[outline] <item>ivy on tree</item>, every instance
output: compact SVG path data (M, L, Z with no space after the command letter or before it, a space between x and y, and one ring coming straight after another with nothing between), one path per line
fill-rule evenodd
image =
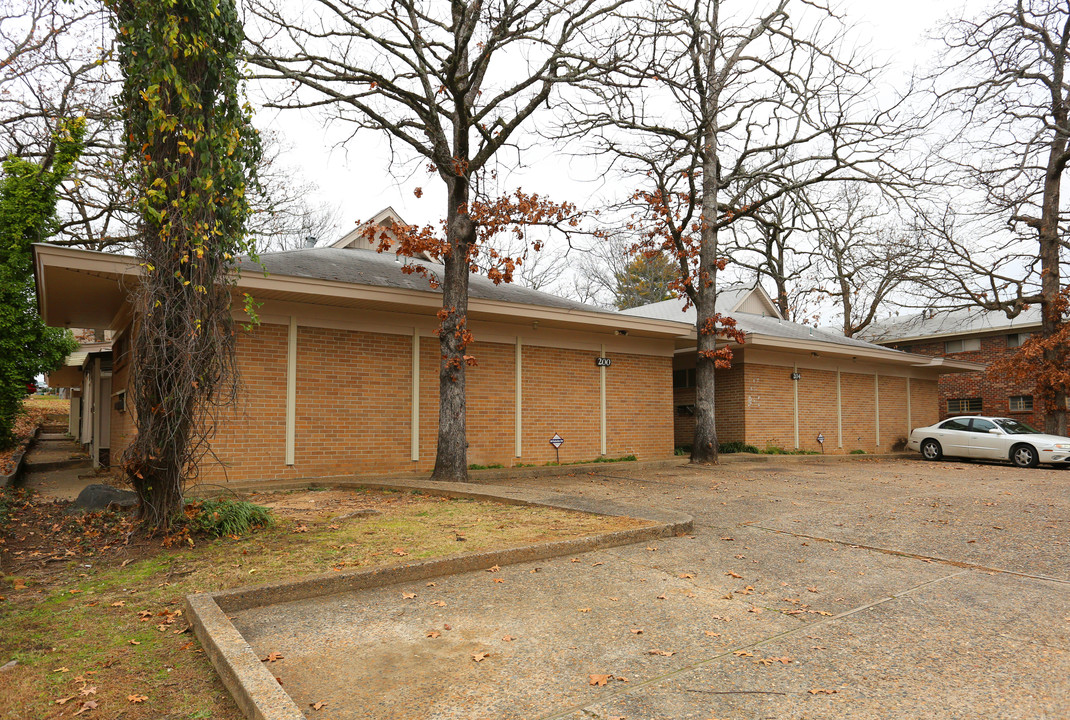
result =
M233 0L106 0L115 15L124 83L119 101L124 115L128 180L140 220L137 247L144 274L135 293L130 392L137 434L125 451L122 465L139 497L142 520L154 528L165 528L183 509L183 484L196 477L213 431L215 409L234 401L237 385L231 300L238 255L255 254L244 228L250 212L246 191L260 155L260 144L240 88L243 30ZM246 295L246 310L252 312L251 298Z
M56 231L55 209L58 187L71 171L82 151L86 119L78 118L61 122L42 161L38 164L12 155L3 161L3 177L0 181L0 448L10 446L14 441L12 431L29 383L38 375L54 371L77 346L70 330L46 327L37 310L31 244L49 239Z

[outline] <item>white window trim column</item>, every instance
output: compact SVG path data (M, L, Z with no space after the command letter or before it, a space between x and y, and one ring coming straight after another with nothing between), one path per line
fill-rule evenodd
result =
M599 367L600 375L600 441L601 455L606 457L607 451L607 424L606 401L606 368L604 365ZM605 344L600 344L600 357L605 358Z
M874 371L874 389L875 411L875 447L880 447L881 443L880 437L881 433L880 422L880 406L879 383L879 374Z
M838 446L841 450L844 446L843 440L842 417L842 401L841 378L841 370L837 366L836 375L837 414L837 424Z
M798 369L797 362L793 362L793 421L794 443L794 449L798 450L800 447L800 432L799 409L799 398L798 387L800 380L794 379L798 374Z

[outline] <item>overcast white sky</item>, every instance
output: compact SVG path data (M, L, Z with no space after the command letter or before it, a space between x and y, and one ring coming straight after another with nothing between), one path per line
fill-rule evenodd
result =
M348 232L355 223L368 218L387 206L392 206L410 223L434 223L442 216L443 196L437 178L428 178L419 170L417 178L399 184L389 173L389 158L383 138L370 133L336 147L343 136L341 128L325 128L320 118L310 112L261 110L256 119L258 127L278 131L293 148L284 155L284 161L319 185L320 199L340 207L341 233ZM931 47L926 47L925 39L952 10L978 10L989 4L981 0L841 0L840 7L847 18L857 26L858 42L869 47L876 56L891 62L898 72L908 73L915 64L923 62ZM525 190L552 191L553 199L574 201L583 206L583 200L598 195L600 183L592 179L591 167L550 155L540 158L529 156L524 158L531 168L522 176ZM413 189L421 185L426 191L421 201L414 198ZM258 87L250 86L250 100L257 101Z

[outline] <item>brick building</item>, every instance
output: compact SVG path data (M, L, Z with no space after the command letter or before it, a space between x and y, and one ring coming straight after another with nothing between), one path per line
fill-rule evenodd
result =
M219 462L202 467L203 480L288 480L427 471L433 467L437 435L439 350L436 334L441 297L421 275L403 273L404 264L416 261L362 248L358 239L328 246L261 255L267 274L252 266L241 273L235 290L261 301L259 328L238 334L237 357L243 383L239 403L222 418L211 446ZM470 286L469 326L476 339L470 350L479 363L467 372L469 462L484 465L540 464L556 459L549 440L556 432L566 440L559 454L562 462L634 455L643 460L671 457L676 445L688 441L688 369L694 369L694 327L677 304L674 315L659 316L658 305L626 313L607 311L513 285L499 285L473 275ZM819 448L815 438L823 433L827 452L880 451L893 447L912 427L936 420L936 377L941 371L979 366L902 353L782 321L763 292L745 289L722 295L748 339L718 386L723 439L784 447ZM106 391L90 410L107 416L87 420L96 429L93 450L100 462L120 457L135 430L125 395L129 376L131 312L127 295L141 272L136 258L38 244L34 249L39 308L47 323L56 326L107 328L115 332L108 355L96 367L107 374ZM441 267L420 261L434 273Z
M1040 307L1034 307L1026 310L1014 319L1008 319L1005 314L978 310L968 310L937 314L922 314L875 324L865 331L865 337L879 344L914 354L987 364L1016 350L1033 333L1041 331ZM1039 402L1034 402L1032 383L1010 383L987 376L982 372L942 375L939 380L940 418L968 414L983 414L1013 417L1040 429L1044 428L1044 411Z
M742 441L763 448L769 446L841 453L854 451L881 452L902 448L911 429L937 421L937 380L944 373L961 373L982 368L974 363L905 353L839 334L784 320L764 290L737 285L718 289L717 311L734 319L746 338L742 346L732 343L732 368L716 372L716 417L718 438L722 442ZM690 326L688 341L679 343L674 359L674 436L678 446L691 444L694 430L695 374L695 311L678 298L624 311L625 314L669 320L684 319Z

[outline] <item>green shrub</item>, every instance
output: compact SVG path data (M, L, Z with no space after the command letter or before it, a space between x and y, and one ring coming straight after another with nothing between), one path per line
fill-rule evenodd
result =
M495 469L504 468L504 464L496 463L494 464L483 465L479 464L469 464L469 470L474 470Z
M760 452L757 447L740 441L734 441L719 444L718 452L722 454L744 453L757 454Z
M231 535L236 536L243 535L258 527L270 527L273 523L273 519L268 508L244 501L207 499L188 506L193 512L190 523L193 529L205 532L217 536Z
M856 455L862 455L867 454L865 450L859 449L854 449L856 450L851 450L849 454Z

